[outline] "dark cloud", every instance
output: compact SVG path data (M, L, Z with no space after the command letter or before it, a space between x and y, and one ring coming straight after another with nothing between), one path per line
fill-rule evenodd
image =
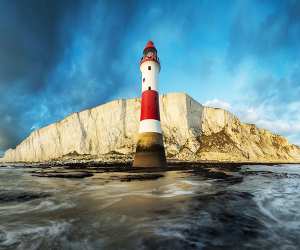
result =
M65 17L71 13L76 13L80 5L80 1L62 1L31 0L27 1L0 1L0 32L1 36L0 43L0 81L2 86L16 84L23 85L24 90L33 91L39 91L47 82L47 78L53 67L59 60L62 55L61 53L66 44L62 39L67 39L67 36L61 36L62 32L61 25Z
M61 118L67 113L100 103L106 100L126 83L126 79L120 75L124 72L113 67L124 55L122 51L123 40L133 17L136 4L132 1L92 1L68 0L64 1L30 0L26 1L0 1L0 8L0 113L1 118L0 129L0 149L6 149L14 146L30 132L31 127L43 125Z
M20 137L28 128L24 121L22 121L22 117L26 109L30 108L31 101L47 84L48 76L56 63L58 62L65 45L58 34L61 32L60 27L61 23L67 14L76 10L79 6L79 1L65 1L62 3L59 1L0 1L0 97L1 101L0 106L0 115L1 119L0 130L0 148L6 148L14 145L19 141Z
M128 54L127 41L130 30L134 25L134 21L136 10L139 5L134 1L116 1L111 3L106 1L95 1L84 9L78 17L80 21L76 27L73 27L68 24L66 28L70 29L71 37L67 53L53 73L53 78L44 95L46 100L48 96L53 96L54 100L45 103L51 114L57 117L61 117L72 111L77 111L86 108L91 107L109 100L111 96L116 95L120 89L129 84L133 84L127 71L128 67L128 61L132 62L131 67L137 65L138 59Z

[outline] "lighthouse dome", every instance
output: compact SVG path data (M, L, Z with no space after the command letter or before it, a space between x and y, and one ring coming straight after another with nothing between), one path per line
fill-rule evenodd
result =
M154 43L150 40L149 40L146 45L143 51L143 57L141 59L140 64L141 64L146 61L154 61L158 63L160 65L158 56L157 55L157 50L154 45Z
M155 48L154 43L150 40L149 40L146 45L145 48L145 49L148 48Z

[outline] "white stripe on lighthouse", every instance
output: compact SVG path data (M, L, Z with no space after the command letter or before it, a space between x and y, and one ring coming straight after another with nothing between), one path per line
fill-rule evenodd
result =
M152 119L146 119L141 121L140 122L139 133L150 132L162 133L160 121Z
M149 86L151 90L156 90L157 92L158 77L159 73L159 69L160 67L158 63L154 61L146 61L141 64L140 69L142 73L142 92L149 90Z

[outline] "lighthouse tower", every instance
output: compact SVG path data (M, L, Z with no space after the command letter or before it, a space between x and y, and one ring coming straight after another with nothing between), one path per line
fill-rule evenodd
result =
M140 62L140 68L142 75L142 88L141 109L139 133L137 140L136 152L133 164L133 167L166 167L166 160L160 121L159 103L158 84L158 77L160 70L160 64L156 49L152 41L149 41L144 48L143 55Z

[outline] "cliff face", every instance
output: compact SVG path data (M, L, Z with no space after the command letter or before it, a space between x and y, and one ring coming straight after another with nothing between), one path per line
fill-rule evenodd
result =
M259 129L254 125L241 123L235 116L225 110L205 107L195 101L187 95L182 93L173 93L160 96L161 125L163 131L167 157L185 160L213 160L236 161L274 161L287 162L300 161L300 147L291 144L283 137L263 129ZM139 124L140 104L140 99L130 99L128 100L116 100L82 112L72 114L61 121L35 131L26 139L14 149L10 149L5 153L3 161L10 162L40 162L62 157L72 153L94 155L100 155L112 152L117 152L129 155L135 151L135 142Z

